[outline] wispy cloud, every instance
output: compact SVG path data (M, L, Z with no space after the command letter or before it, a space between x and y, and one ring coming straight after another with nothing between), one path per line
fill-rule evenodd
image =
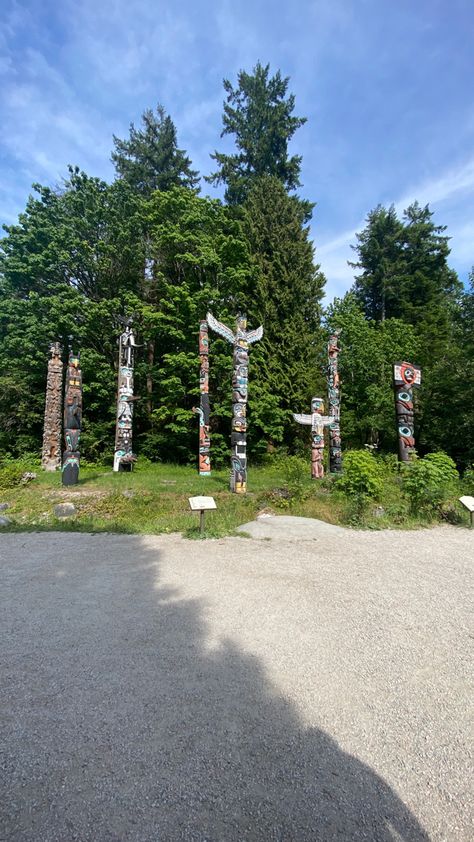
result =
M422 205L429 204L430 208L435 211L438 221L443 224L442 214L447 204L462 194L467 196L474 195L474 159L469 159L457 167L447 171L440 176L420 183L416 186L408 189L401 198L394 199L393 203L399 215L416 200ZM351 245L356 245L356 232L360 232L366 225L365 219L360 219L356 225L326 240L316 241L318 261L327 278L327 299L343 295L352 284L354 279L354 269L348 265L348 261L354 261L355 255ZM474 263L474 222L466 223L462 215L458 218L450 212L451 221L447 233L451 238L451 246L455 256L455 268L464 275Z

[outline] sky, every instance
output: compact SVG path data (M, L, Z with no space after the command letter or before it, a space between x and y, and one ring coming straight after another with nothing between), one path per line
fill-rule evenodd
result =
M115 176L110 157L114 135L127 138L130 122L139 125L142 112L161 103L176 125L179 142L203 176L213 170L210 152L231 150L231 138L221 139L224 77L235 85L239 70L251 71L258 61L290 78L288 89L296 97L295 115L308 118L290 143L290 153L303 155L300 195L316 203L311 229L317 260L327 278L327 297L341 296L352 284L354 271L346 263L354 257L355 232L363 230L367 213L377 205L394 203L400 214L414 199L431 206L436 224L446 225L451 247L450 263L465 284L474 259L474 0L287 0L284 4L265 0L86 0L3 0L0 28L0 223L12 224L24 207L33 183L59 185L70 163L109 181ZM203 183L202 195L223 195Z

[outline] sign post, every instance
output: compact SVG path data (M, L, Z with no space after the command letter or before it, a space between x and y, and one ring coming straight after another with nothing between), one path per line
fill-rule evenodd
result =
M214 498L205 496L188 497L191 511L199 511L200 515L200 535L202 536L204 532L205 522L205 510L212 510L217 508Z
M470 496L463 496L458 499L464 507L470 512L470 527L473 528L474 526L474 497Z

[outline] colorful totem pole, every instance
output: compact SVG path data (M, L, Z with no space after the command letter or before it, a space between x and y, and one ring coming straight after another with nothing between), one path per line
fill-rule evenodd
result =
M136 458L132 450L133 401L135 400L133 393L133 385L134 351L136 344L132 326L132 320L128 319L125 323L125 328L119 339L118 384L115 447L113 468L114 472L123 471L131 471Z
M235 333L208 313L207 320L209 327L233 345L234 351L233 359L234 363L234 368L232 384L233 414L231 440L231 468L230 491L237 493L245 493L247 478L246 433L247 429L246 409L248 393L248 346L262 338L264 330L262 326L252 331L247 331L247 323L246 316L242 314L237 315Z
M71 349L70 353L66 375L64 416L64 435L66 447L62 460L62 484L67 486L77 484L79 476L79 463L80 459L79 444L82 420L82 378L79 355L74 355Z
M340 425L340 382L338 370L338 355L340 351L338 341L340 330L336 330L330 335L328 345L328 362L327 377L328 399L328 413L332 420L329 426L329 467L330 473L340 473L342 470L342 459Z
M202 476L210 476L211 471L210 456L210 416L209 393L209 349L208 326L206 319L200 322L199 339L200 371L200 408L192 408L199 416L199 474Z
M322 398L314 397L311 402L311 415L305 414L293 414L294 419L300 424L311 426L312 447L311 462L311 475L312 479L319 479L324 477L324 426L330 426L333 422L333 416L323 416L324 408L324 404Z
M398 434L399 460L407 463L415 449L414 428L413 387L421 385L421 369L407 362L396 362L394 366L393 376L394 382L395 400Z
M45 406L42 457L42 468L47 471L54 471L61 468L62 394L63 364L61 357L61 345L56 342L50 345L51 358L48 363L48 369Z

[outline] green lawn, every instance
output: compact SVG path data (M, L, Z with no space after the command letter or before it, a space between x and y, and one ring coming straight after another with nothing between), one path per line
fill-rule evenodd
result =
M36 468L38 478L24 486L0 490L0 502L8 502L9 508L4 513L12 520L7 531L26 531L61 530L95 532L99 531L154 534L180 532L190 537L199 537L199 515L189 511L188 497L198 495L211 495L216 499L217 509L206 514L206 537L217 537L232 534L237 526L253 519L261 511L319 518L330 523L377 528L408 528L421 525L419 521L410 516L395 481L386 484L383 498L372 505L362 518L355 518L347 500L333 488L330 480L313 482L306 473L300 480L298 489L290 496L281 463L276 462L270 467L250 467L247 495L231 494L229 490L229 470L214 471L210 477L200 477L194 469L181 466L145 463L132 473L114 473L109 469L97 466L81 466L80 481L75 487L63 488L60 473L46 473ZM56 518L52 509L60 502L73 502L78 513L66 520Z

